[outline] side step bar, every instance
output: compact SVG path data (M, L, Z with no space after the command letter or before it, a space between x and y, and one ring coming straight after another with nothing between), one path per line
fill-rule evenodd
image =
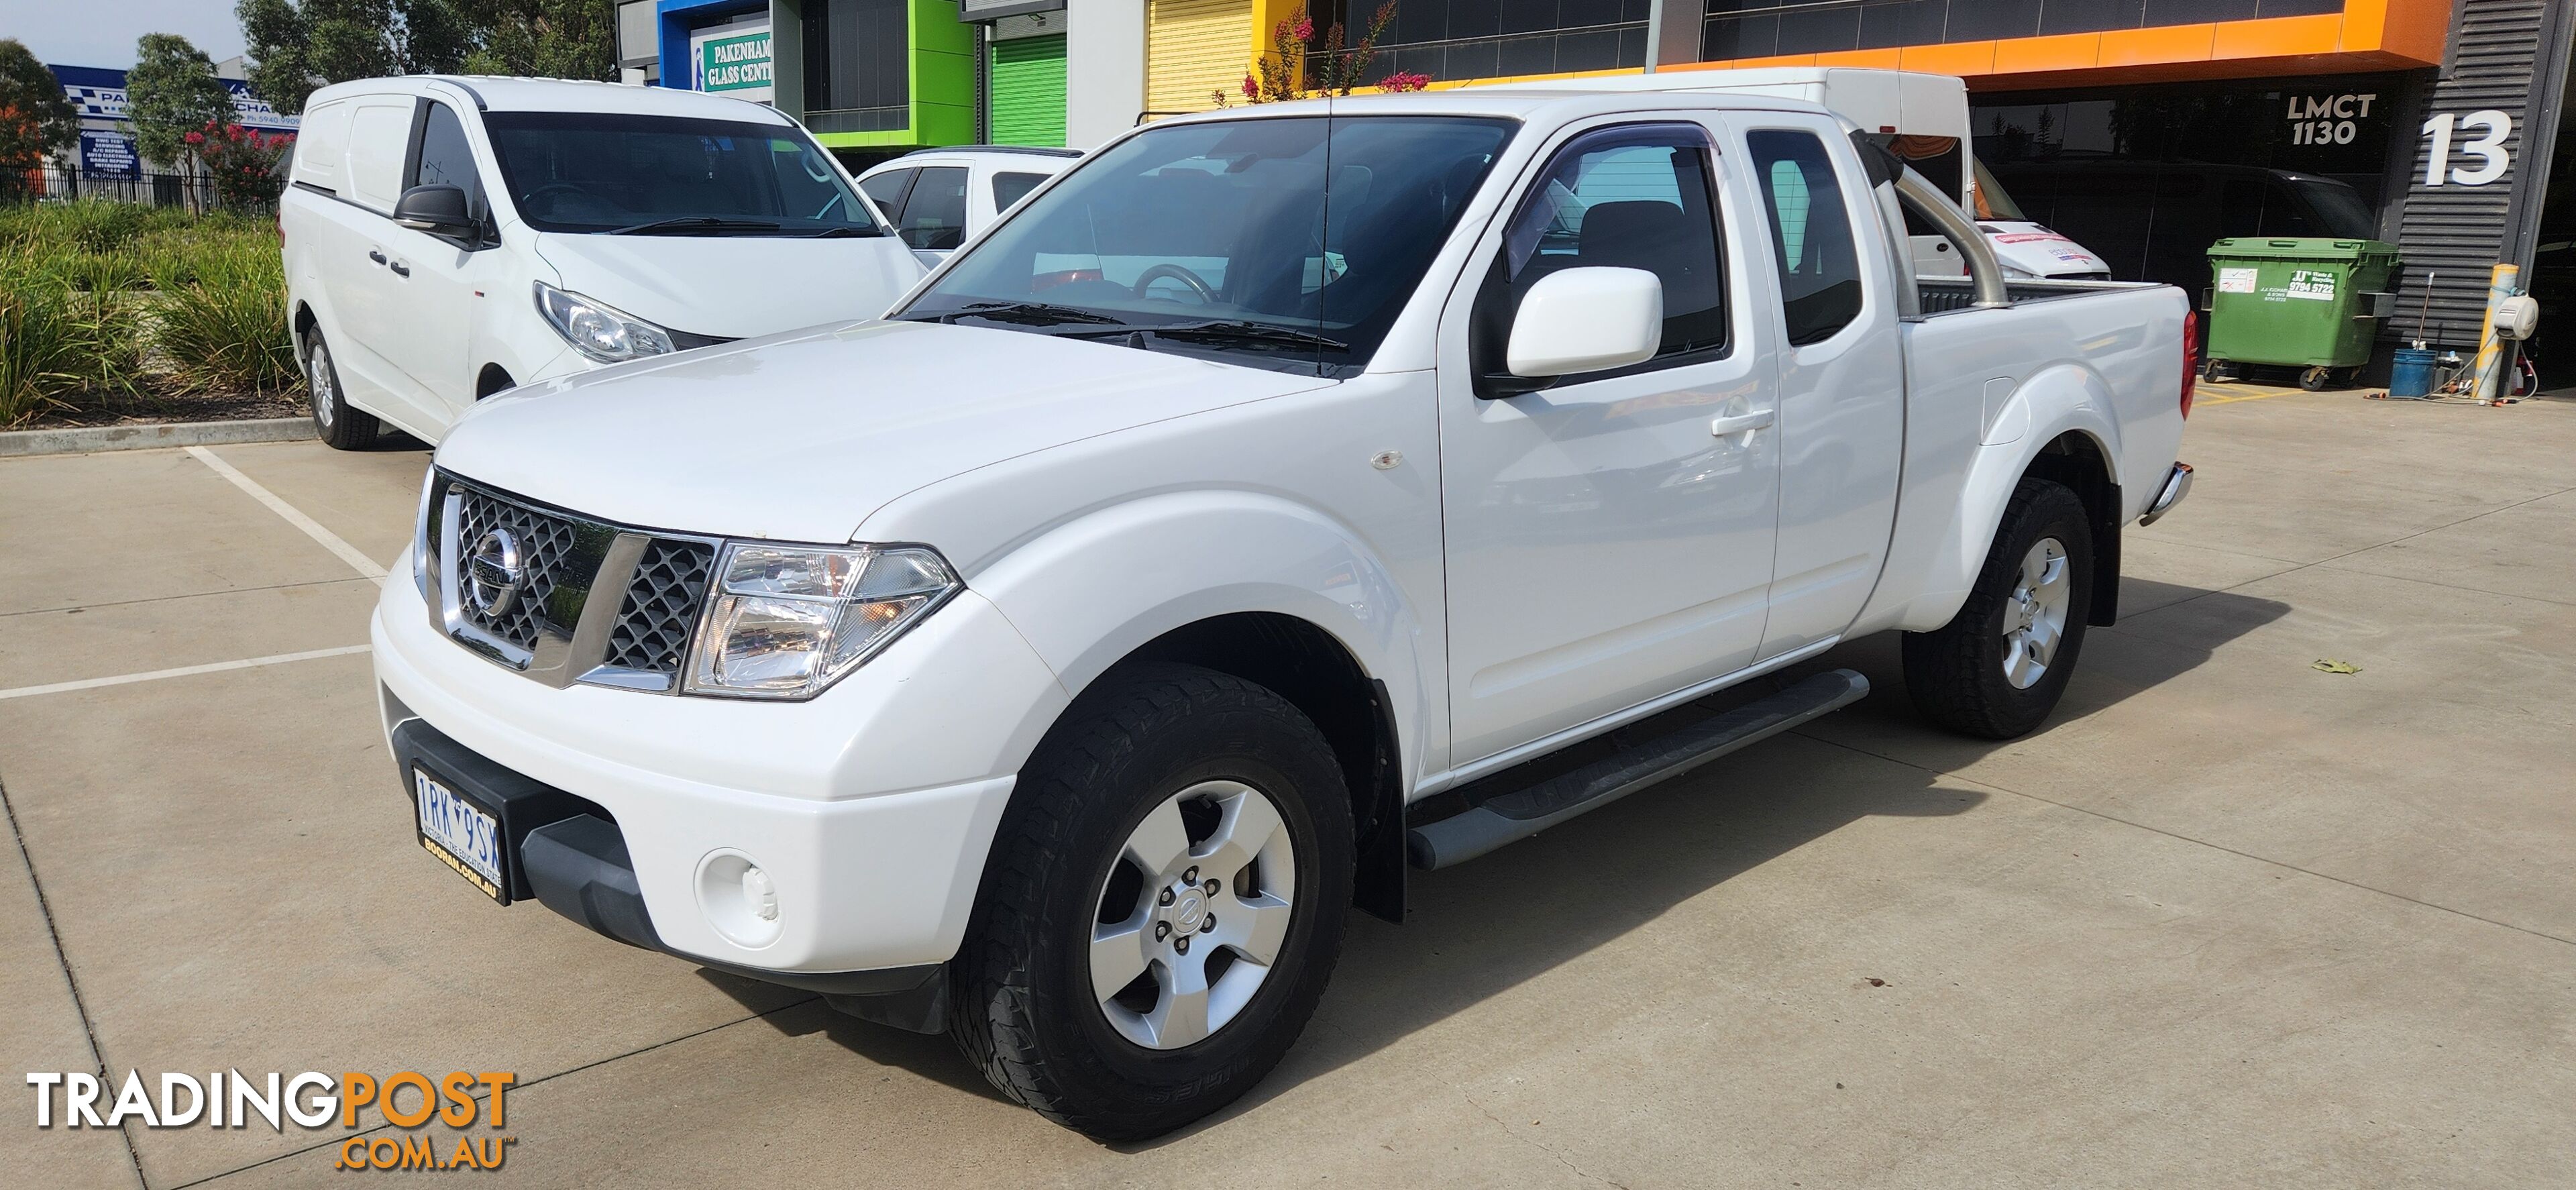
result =
M1864 697L1870 688L1865 676L1845 668L1814 676L1760 700L1630 747L1572 771L1482 797L1465 812L1409 829L1407 850L1414 867L1438 869L1476 858L1738 749L1827 714Z

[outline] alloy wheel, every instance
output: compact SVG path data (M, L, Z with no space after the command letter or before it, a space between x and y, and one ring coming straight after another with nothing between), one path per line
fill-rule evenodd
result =
M2016 689L2028 689L2041 681L2064 639L2072 588L2071 572L2064 544L2050 536L2035 543L2022 560L2013 591L2003 607L2002 635L2007 643L2001 661L2006 678Z
M1102 885L1088 950L1091 987L1106 1019L1127 1040L1148 1049L1171 1050L1197 1043L1227 1026L1251 1001L1276 964L1294 913L1296 868L1291 834L1268 795L1240 781L1216 780L1192 785L1162 802L1134 828Z

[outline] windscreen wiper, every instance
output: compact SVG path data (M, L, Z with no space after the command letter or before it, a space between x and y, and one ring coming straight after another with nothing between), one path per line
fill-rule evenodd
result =
M773 221L707 216L684 216L662 219L615 229L605 234L618 235L657 234L675 232L697 233L756 232L773 232L781 230L781 225Z
M1210 321L1161 325L1140 325L1122 328L1151 336L1176 340L1261 346L1288 346L1348 352L1347 343L1310 332L1270 324L1241 320L1214 320Z
M953 323L962 318L974 318L1000 322L1016 322L1042 326L1066 323L1095 323L1125 329L1117 318L1071 307L1033 302L982 301L971 303L937 315L929 320L944 323Z
M882 230L859 225L840 225L820 229L802 238L840 238L881 236L885 234Z

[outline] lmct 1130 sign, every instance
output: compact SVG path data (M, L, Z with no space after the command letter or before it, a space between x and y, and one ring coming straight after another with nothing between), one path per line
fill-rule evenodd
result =
M728 26L692 35L693 85L697 90L747 99L768 101L772 93L772 36L766 24Z

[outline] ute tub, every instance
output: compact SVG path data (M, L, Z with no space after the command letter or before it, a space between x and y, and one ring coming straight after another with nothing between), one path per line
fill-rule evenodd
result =
M397 718L414 717L491 763L599 806L623 836L640 894L663 949L723 965L759 971L824 974L938 963L954 954L1019 761L1067 701L1054 677L990 603L968 591L823 695L802 703L715 699L579 686L559 689L517 675L448 640L431 626L403 559L370 626L377 677L386 694L388 743ZM779 915L765 928L727 917L722 894L744 860L761 867L775 883Z

